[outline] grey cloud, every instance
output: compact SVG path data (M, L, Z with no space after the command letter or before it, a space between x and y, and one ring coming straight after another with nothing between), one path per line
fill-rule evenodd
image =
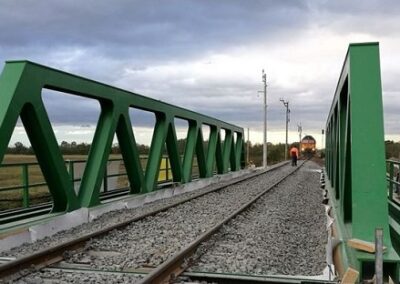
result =
M3 48L17 48L22 55L33 47L38 46L48 50L66 46L77 46L88 47L110 58L135 58L139 61L169 60L173 57L177 58L200 53L234 44L245 44L256 37L258 33L279 34L279 30L296 25L305 20L304 10L307 6L291 1L220 1L124 1L114 2L89 0L91 1L25 1L23 5L18 1L2 2L0 29L0 40Z
M363 33L378 36L399 35L400 31L397 27L398 23L397 19L400 12L400 2L395 0L376 0L362 1L364 0L348 1L343 0L335 1L316 1L308 0L310 14L314 19L313 25L326 28L327 27L339 33Z
M84 98L79 96L67 94L61 92L51 91L46 89L42 91L42 99L50 120L53 125L68 124L76 125L97 124L101 109L98 101L91 99Z
M400 11L400 3L395 0L371 0L367 1L359 0L348 1L344 0L332 1L327 0L319 1L308 0L308 4L310 9L321 13L325 12L330 13L334 13L340 15L365 15L369 16L378 14L386 16L397 15Z

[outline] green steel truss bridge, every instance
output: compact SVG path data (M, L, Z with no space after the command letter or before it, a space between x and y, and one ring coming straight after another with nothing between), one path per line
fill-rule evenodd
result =
M65 214L84 208L91 208L101 205L101 185L104 180L113 136L117 135L130 186L127 194L146 194L161 190L157 186L164 146L168 151L167 173L170 169L172 182L182 184L191 182L193 163L196 158L199 179L241 170L245 167L244 136L242 128L201 114L81 77L26 61L11 61L6 63L0 79L0 162L2 161L18 119L20 117L35 153L53 201L51 214ZM345 277L345 273L351 268L359 272L359 279L367 279L374 270L375 254L358 250L349 245L349 239L357 239L366 242L375 242L375 229L380 228L383 232L383 245L387 248L383 254L383 275L387 280L389 276L395 281L399 280L400 226L400 202L392 193L400 184L395 178L399 168L399 161L385 161L384 131L379 51L379 43L350 44L341 72L326 125L325 187L329 201L332 224L333 259L340 277ZM50 121L41 97L42 89L49 89L97 100L102 108L78 193L74 189L74 178L63 159ZM155 113L156 121L147 164L143 169L136 144L129 113L131 107ZM189 124L186 147L182 158L178 152L175 118L186 120ZM208 148L204 150L203 124L209 126ZM220 134L223 129L227 133L223 142Z
M7 62L0 78L1 101L0 110L0 161L3 158L18 118L20 117L36 155L54 201L53 212L71 211L83 207L91 207L99 204L99 193L114 135L116 133L131 186L130 193L145 193L155 190L164 148L166 146L168 153L174 182L185 183L190 181L193 160L196 155L200 178L211 177L214 173L214 162L218 173L225 173L230 169L235 172L244 166L244 158L243 129L225 122L181 108L87 79L26 61ZM101 111L78 196L74 191L51 124L40 94L44 88L63 92L94 99L100 103ZM156 122L146 169L143 171L129 115L129 107L145 110L155 114ZM178 152L174 118L187 120L189 125L186 148L182 161ZM209 146L205 154L203 144L202 125L208 125L210 129ZM221 129L226 130L225 143L221 146ZM235 132L237 139L233 139Z

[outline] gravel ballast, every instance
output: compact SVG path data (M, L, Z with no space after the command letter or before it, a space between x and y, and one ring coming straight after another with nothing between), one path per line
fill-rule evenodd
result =
M289 179L284 181L270 192L259 199L250 209L239 215L227 224L223 228L198 250L198 258L194 266L188 270L193 271L244 274L252 274L269 275L274 274L311 276L312 275L321 275L326 265L326 244L327 240L326 225L326 218L322 201L322 193L319 187L319 179L318 166L312 162L308 162Z
M122 230L115 230L103 237L92 240L85 252L71 255L66 261L70 263L80 262L84 260L90 260L91 267L98 269L110 269L114 270L133 269L144 267L156 267L175 254L221 220L227 216L260 192L293 170L290 166L286 167L258 177L203 196L184 203L168 210L135 222Z
M289 173L293 168L289 166L284 167L218 191L206 195L134 223L122 230L116 230L104 237L95 239L88 243L86 251L76 254L67 254L66 261L72 263L90 263L91 267L98 269L105 269L109 271L120 271L128 268L133 269L141 267L157 266L192 241L200 234L245 203L258 193ZM167 199L157 201L140 208L110 212L91 223L82 225L71 230L65 231L32 244L27 244L3 253L2 256L9 256L20 257L44 248L58 244L96 230L110 224L122 221L166 205L175 203L182 199L197 195L203 192L212 190L212 186L198 191ZM41 276L40 272L25 277L26 283ZM64 278L62 283L76 283L68 281L72 276L69 274L68 278ZM100 280L92 283L104 283Z
M42 272L37 272L30 275L29 276L11 283L20 284L68 284L66 283L73 284L87 283L91 284L104 283L111 284L134 283L139 281L142 277L136 275L123 273L99 273L85 272L87 273L76 271L72 272L58 271L40 271Z
M33 243L26 243L22 245L0 253L0 257L12 257L19 258L47 248L52 247L65 242L73 240L81 236L101 230L101 229L133 218L180 202L185 199L194 198L202 194L213 191L217 187L228 183L228 181L212 185L190 192L163 199L157 200L140 207L130 209L114 210L100 216L91 222L83 224L68 230L62 231L51 236L46 237ZM241 180L242 177L236 178ZM270 173L266 173L268 176Z

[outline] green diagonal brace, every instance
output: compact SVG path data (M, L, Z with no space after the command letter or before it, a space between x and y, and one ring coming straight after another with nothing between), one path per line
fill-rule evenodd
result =
M140 160L138 151L136 145L136 141L132 129L129 114L125 113L124 115L121 115L119 121L117 129L117 136L123 157L126 170L131 187L130 193L140 193L144 188L144 178L143 171Z

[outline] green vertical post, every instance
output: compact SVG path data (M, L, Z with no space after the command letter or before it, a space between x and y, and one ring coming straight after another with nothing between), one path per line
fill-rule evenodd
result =
M74 172L74 162L70 160L66 161L68 162L68 169L70 177L72 183L72 187L74 187L75 178L74 175L75 175Z
M69 173L72 186L73 189L75 189L75 182L74 165L74 161L69 160L67 161L68 163L68 169Z
M223 169L224 173L228 172L230 169L231 153L232 149L233 137L232 132L229 130L225 129L226 134L225 137L222 154L223 156Z
M170 180L169 179L168 170L168 165L169 161L168 157L165 157L166 162L165 163L165 171L166 181Z
M132 128L128 111L125 111L120 117L118 125L116 132L122 155L130 186L130 193L133 194L145 192L144 175L142 164L142 157L140 157L139 152L137 148L136 141Z
M146 190L151 191L156 189L157 182L159 174L162 157L168 130L168 124L167 118L165 115L158 113L156 116L156 123L151 144L150 151L146 168L145 180L146 186Z
M206 159L204 149L204 143L201 125L198 125L198 130L196 146L197 167L198 169L199 178L203 178L207 176L206 163Z
M389 185L389 199L392 200L393 200L393 189L394 181L393 183L394 171L394 163L391 161L389 161L389 180L390 178ZM395 189L397 186L397 184L395 184Z
M224 165L223 150L223 146L221 140L220 129L218 129L217 132L217 141L215 157L216 159L217 173L219 174L223 174L224 172Z
M107 102L103 102L101 105L101 112L94 136L92 145L89 152L88 159L82 178L82 180L78 196L82 207L91 207L100 204L100 200L99 197L101 184L104 180L104 175L107 165L107 163L114 135L117 129L119 114L118 116L116 106Z
M192 177L192 173L193 161L196 148L198 131L198 126L196 121L189 121L189 126L186 143L183 162L183 182L187 182L191 181Z
M168 162L170 163L170 167L172 175L172 178L174 182L182 182L182 167L181 158L178 150L177 139L174 123L174 120L170 118L166 140L166 146L168 154Z
M106 192L108 191L108 167L106 162L106 164L104 173L103 184L103 191Z
M232 134L232 140L231 144L230 155L229 159L230 169L231 171L235 171L237 170L236 159L236 152L235 145L233 137L234 134Z
M237 170L243 167L245 167L245 164L242 164L242 160L245 160L245 150L243 141L243 137L241 133L237 132L236 147L234 150L235 152L235 170Z
M206 170L207 172L206 177L212 177L214 173L214 168L216 151L217 147L217 141L218 131L216 127L211 127L210 125L210 133L208 146L206 160Z
M22 172L22 176L21 174L23 191L22 193L23 201L23 206L24 208L28 208L30 204L29 191L29 175L28 164L24 164L21 166Z

